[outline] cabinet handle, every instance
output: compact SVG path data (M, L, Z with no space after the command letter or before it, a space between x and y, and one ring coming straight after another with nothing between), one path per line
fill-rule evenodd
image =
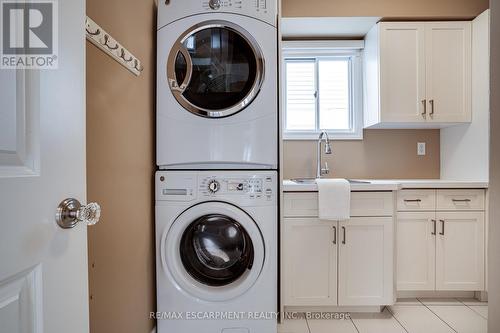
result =
M427 101L428 100L424 99L420 102L423 104L423 109L424 109L422 114L420 114L424 117L422 118L426 118L427 110Z
M471 202L471 199L452 199L453 202Z
M334 237L333 244L336 245L337 243L337 230L336 226L333 226L334 233Z
M429 114L432 118L434 114L434 101L432 98L430 101L429 99L429 103L431 104L431 112Z
M404 199L404 202L417 202L419 203L423 200L419 199Z
M437 227L437 221L434 219L430 220L433 222L433 232L431 232L432 235L436 235Z
M442 229L440 233L439 234L441 235L445 235L445 220L440 220L440 221L442 224Z
M346 244L346 229L343 225L342 227L343 231L343 237L342 244Z

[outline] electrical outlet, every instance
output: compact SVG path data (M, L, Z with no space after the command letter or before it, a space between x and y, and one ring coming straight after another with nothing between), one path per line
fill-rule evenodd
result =
M426 144L424 141L423 143L419 142L418 144L417 142L417 155L421 156L425 156L426 154Z

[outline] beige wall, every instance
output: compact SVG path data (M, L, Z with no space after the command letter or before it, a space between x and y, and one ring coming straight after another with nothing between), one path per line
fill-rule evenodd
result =
M491 101L490 130L491 134L490 143L490 192L489 247L488 251L489 257L489 262L488 266L489 272L489 290L488 294L489 300L489 317L488 332L493 333L500 332L500 242L500 199L500 40L498 37L500 33L500 0L491 0L491 31L490 35L491 49L491 85L490 89L491 93Z
M149 320L149 311L155 310L154 242L153 193L154 155L154 124L155 18L154 0L143 1L129 0L87 0L87 14L143 61L146 70L137 78L87 41L87 137L88 199L100 203L102 207L102 218L98 225L88 228L90 295L90 320L92 333L149 333L155 324Z
M439 141L439 130L365 130L363 141L332 141L333 154L329 156L323 154L332 171L328 177L385 179L418 178L439 178L440 172L439 158L440 154ZM284 141L284 179L302 177L314 177L316 173L316 141ZM417 142L427 142L427 156L417 156Z
M282 11L284 17L304 17L327 16L367 16L398 17L453 18L470 18L476 16L488 8L488 0L311 0L307 1L299 0L282 0Z

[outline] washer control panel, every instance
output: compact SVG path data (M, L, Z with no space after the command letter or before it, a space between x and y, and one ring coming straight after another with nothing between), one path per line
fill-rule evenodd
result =
M248 177L207 176L199 179L199 185L198 190L201 196L206 197L220 197L218 196L234 197L239 196L251 200L263 200L272 201L275 195L276 190L274 185L275 183L273 178L271 175L267 176L255 175L256 176Z
M156 194L157 200L168 201L174 201L215 200L228 201L251 205L271 204L276 202L278 189L276 172L256 171L250 173L247 171L230 171L224 172L200 171L196 172L182 171L158 171L156 177Z

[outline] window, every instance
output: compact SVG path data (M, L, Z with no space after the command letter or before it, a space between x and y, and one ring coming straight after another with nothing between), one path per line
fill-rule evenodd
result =
M326 130L333 139L362 139L362 92L361 55L358 48L340 48L333 46L328 47L332 42L320 42L322 47L316 42L285 42L284 53L284 121L284 139L316 139L321 131Z

